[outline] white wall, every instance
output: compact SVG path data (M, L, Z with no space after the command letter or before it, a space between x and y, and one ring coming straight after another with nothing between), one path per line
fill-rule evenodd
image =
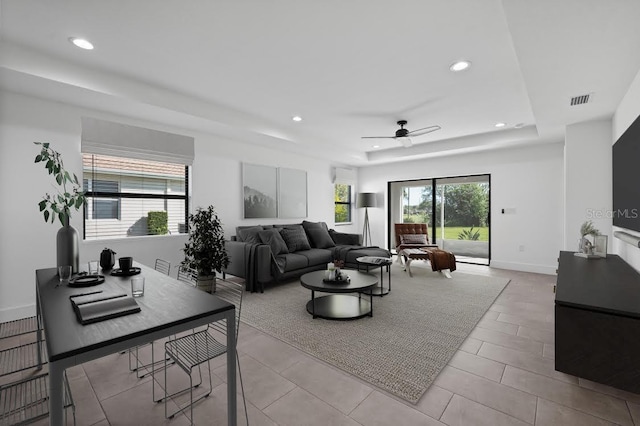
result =
M625 96L618 107L613 118L613 136L612 140L614 144L635 119L640 115L640 71L634 80ZM636 269L640 271L640 249L636 248L613 237L613 242L612 252L618 254ZM640 237L640 233L620 228L613 227L613 231L622 230Z
M556 270L558 253L562 246L562 204L563 148L561 143L509 149L408 162L361 168L359 172L360 191L377 192L384 195L384 208L369 209L373 243L382 246L387 246L387 182L392 181L479 174L491 174L491 265L495 267L552 274ZM515 214L501 214L502 208L515 209ZM524 245L524 252L518 249Z
M612 239L612 221L611 217L612 203L612 160L611 137L612 127L611 120L601 120L573 124L566 127L565 138L565 207L564 230L564 249L570 251L576 251L579 237L581 225L588 220L592 220L595 228Z
M0 322L35 313L34 270L55 266L55 236L59 226L44 222L37 206L43 194L54 190L53 181L42 165L32 163L38 150L32 141L46 141L63 154L66 168L80 175L82 168L80 152L81 116L85 115L195 137L195 159L192 178L192 207L214 205L223 223L226 236L233 235L236 226L245 224L294 223L302 219L284 219L242 220L241 163L246 162L307 170L309 221L326 221L331 228L334 219L333 202L332 165L322 160L259 147L237 141L223 140L215 136L112 115L68 105L0 91L0 192L3 201L0 205L0 227L2 234L0 241ZM119 256L130 255L143 264L153 265L155 258L165 258L176 266L183 257L181 249L186 241L186 236L164 236L160 237L141 237L104 241L80 241L81 265L89 260L98 259L103 248L108 247L117 252ZM82 214L76 212L70 223L82 232ZM359 228L356 221L353 226L341 227L344 232L354 232Z

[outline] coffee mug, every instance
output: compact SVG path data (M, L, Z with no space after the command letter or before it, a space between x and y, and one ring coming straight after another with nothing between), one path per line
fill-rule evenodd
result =
M124 271L127 271L131 269L133 264L133 258L131 257L121 257L118 259L119 263L120 269Z

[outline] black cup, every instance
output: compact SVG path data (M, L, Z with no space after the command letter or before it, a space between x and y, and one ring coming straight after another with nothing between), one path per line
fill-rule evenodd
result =
M133 258L131 257L121 257L118 259L120 268L123 271L129 271L132 267L133 262Z

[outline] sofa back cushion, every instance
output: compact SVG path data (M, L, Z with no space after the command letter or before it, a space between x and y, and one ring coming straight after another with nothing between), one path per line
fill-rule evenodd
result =
M263 230L257 233L261 242L269 245L274 256L290 253L285 242L277 229L273 228L269 229Z
M289 252L291 253L303 250L309 250L311 247L307 238L305 231L300 225L296 227L286 228L281 229L280 233L287 247Z
M323 249L328 248L335 247L335 244L329 233L328 228L325 222L313 222L303 221L302 225L306 233L309 238L312 247L317 248Z
M236 234L237 240L250 243L262 243L258 235L259 232L263 231L263 226L252 226L250 227L236 227Z

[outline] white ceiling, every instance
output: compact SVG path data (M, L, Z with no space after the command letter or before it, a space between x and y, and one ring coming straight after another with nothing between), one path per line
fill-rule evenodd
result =
M67 102L119 114L212 133L237 140L335 160L358 166L526 144L563 141L566 124L611 116L640 68L640 0L328 0L315 2L295 0L132 0L0 0L0 88ZM442 130L414 139L412 148L402 148L397 141L360 139L364 136L393 135L399 119L407 120L409 130L438 124ZM94 51L82 51L69 43L68 37L85 37L95 44ZM452 74L448 66L460 58L472 61L471 69ZM570 97L593 92L592 103L569 107ZM304 117L300 124L290 120L295 114ZM495 129L495 122L507 122L505 129Z

